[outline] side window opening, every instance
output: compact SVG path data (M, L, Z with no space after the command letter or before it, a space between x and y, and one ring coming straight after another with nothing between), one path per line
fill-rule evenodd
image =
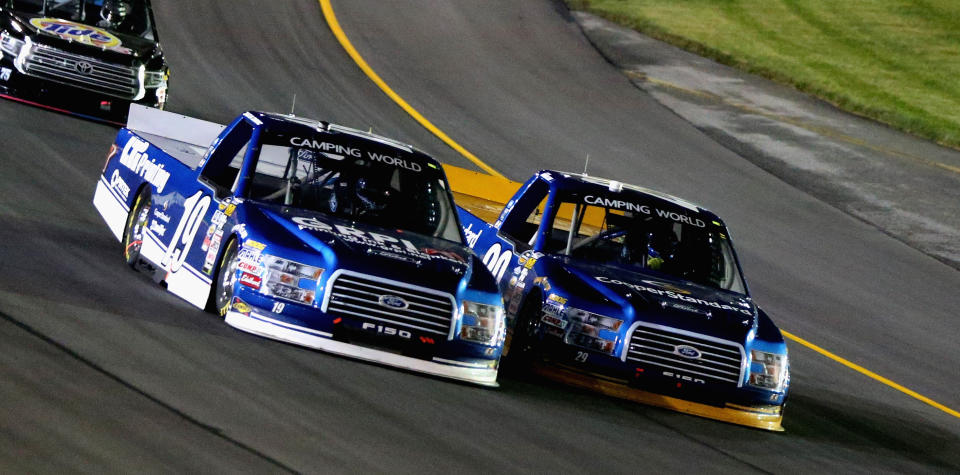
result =
M536 234L544 215L546 201L549 190L549 185L541 180L536 180L526 191L520 199L518 199L510 213L500 228L500 233L513 240L518 247L525 249L531 248Z
M240 121L234 127L220 142L210 155L207 160L201 175L207 182L215 186L221 193L233 189L247 149L252 138L253 127L245 121Z

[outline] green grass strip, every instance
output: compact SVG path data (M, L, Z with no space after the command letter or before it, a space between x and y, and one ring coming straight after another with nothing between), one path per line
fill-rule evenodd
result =
M842 108L945 145L960 149L960 0L565 0L572 8L587 11L722 63L787 84L822 98Z

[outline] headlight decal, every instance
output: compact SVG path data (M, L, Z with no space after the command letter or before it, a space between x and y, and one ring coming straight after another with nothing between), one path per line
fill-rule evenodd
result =
M777 392L783 391L786 380L788 368L788 358L786 354L773 353L754 349L751 352L751 362L748 383L752 386Z
M315 266L311 266L294 261L266 254L262 254L257 266L263 270L259 291L264 294L309 305L313 304L316 299L316 291L318 280L325 270Z
M582 347L607 354L613 354L619 337L619 331L623 324L623 320L601 315L581 309L567 306L563 313L569 323L570 328L565 339L566 343Z
M486 345L496 345L503 337L505 331L504 312L502 306L479 303L463 299L461 307L461 327L459 335L460 339Z

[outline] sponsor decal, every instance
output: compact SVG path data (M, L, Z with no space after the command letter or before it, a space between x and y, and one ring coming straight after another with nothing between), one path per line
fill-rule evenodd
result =
M560 338L565 338L565 332L563 329L551 326L547 326L544 330L545 334Z
M562 305L564 305L567 303L567 299L555 294L550 294L547 300L556 302Z
M379 249L368 248L365 252L369 255L375 255L409 263L418 266L422 265L422 260L412 257L387 250Z
M209 248L213 238L213 236L217 229L217 225L211 224L207 229L204 239L201 245L201 251L207 251Z
M563 320L552 315L544 315L541 317L541 321L547 324L563 329L567 326L567 321Z
M642 280L643 284L651 285L662 289L671 291L679 294L688 295L691 293L689 290L681 288L667 282L663 282L654 280Z
M227 218L227 214L220 210L216 210L213 214L211 218L211 225L217 226L218 228L223 226L226 222Z
M247 247L242 247L238 253L238 260L241 262L246 262L252 264L258 264L260 256L260 251Z
M125 200L127 199L130 191L130 189L126 182L121 177L118 169L115 169L112 174L110 180L110 187L114 190Z
M384 155L371 152L367 152L368 158L374 161L417 172L422 171L422 167L420 164L413 162L409 162L401 158Z
M66 20L54 18L32 18L29 23L40 30L72 42L76 42L100 48L117 50L129 54L131 50L121 47L122 43L120 39L109 32L103 29Z
M249 314L252 310L250 306L238 298L235 298L232 304L232 309L240 313Z
M256 290L260 289L262 281L261 277L245 272L243 272L239 281L241 284Z
M610 208L632 211L650 215L651 211L650 207L646 205L642 205L623 200L607 198L593 195L586 195L584 198L584 202L588 204Z
M587 204L599 206L621 210L625 210L650 215L656 215L662 218L699 227L706 227L706 222L700 219L691 217L680 213L653 208L648 205L644 205L618 199L592 195L585 195L583 201Z
M375 254L417 264L416 259L422 259L426 260L435 259L446 261L461 266L460 272L465 264L465 260L455 253L426 248L420 249L409 240L375 232L367 232L350 226L340 225L331 225L312 217L293 217L292 220L300 229L334 234L345 242L356 244L366 247L368 254Z
M685 345L681 344L675 346L674 353L682 357L689 359L700 359L702 355L700 351L696 348L689 345Z
M472 230L473 222L470 225L463 229L465 237L466 237L467 243L470 248L474 248L479 238L483 231L484 230L480 230L474 233Z
M12 70L8 68L0 68L0 80L5 81L9 81L10 78L12 73Z
M378 303L382 306L394 309L406 309L409 307L409 303L404 299L398 296L390 295L383 295L379 298Z
M696 226L701 228L706 227L706 223L700 219L690 217L682 214L656 209L657 215L663 218L672 220L674 221Z
M149 230L155 234L160 237L164 236L166 232L166 225L162 224L155 219L150 222Z
M545 314L557 317L562 317L564 314L564 306L556 302L549 301L544 303L542 309Z
M412 334L408 331L368 322L364 322L362 326L363 330L374 332L381 335L390 336L394 336L406 339L412 339Z
M517 312L519 308L521 298L515 298L510 301L510 303L508 309L508 313L515 315Z
M248 233L246 230L246 225L244 224L239 224L232 226L234 227L230 231L236 233L241 237L239 238L244 239L244 240L248 238Z
M257 275L261 275L263 268L259 265L244 261L241 261L237 264L239 269L252 274Z
M624 286L639 292L644 292L666 297L681 301L719 309L739 312L745 315L752 316L752 312L748 309L692 297L674 291L655 288L608 278L603 276L595 276L595 279L606 284L612 284Z
M328 142L319 141L307 138L293 137L290 140L290 144L297 147L305 147L315 149L324 152L330 152L326 156L337 159L342 159L346 156L351 156L357 158L361 158L361 153L359 149L345 146ZM331 157L334 153L340 156L339 158Z
M265 249L266 245L257 241L252 240L248 240L244 242L244 246L246 246L261 251Z
M232 204L227 205L224 211L223 212L224 215L228 217L232 215L236 208L236 204L230 203Z
M211 273L215 263L217 255L222 239L223 233L222 229L217 229L210 241L202 270L207 274Z
M153 211L154 218L165 223L170 223L171 217L156 207ZM166 202L164 205L164 209L166 209Z
M156 187L158 192L162 193L165 186L170 177L170 173L164 169L165 164L159 164L150 158L146 152L149 147L149 143L136 137L131 137L123 148L119 162Z
M534 279L533 283L536 285L541 285L545 291L550 291L552 287L551 286L547 277L546 276L542 276Z

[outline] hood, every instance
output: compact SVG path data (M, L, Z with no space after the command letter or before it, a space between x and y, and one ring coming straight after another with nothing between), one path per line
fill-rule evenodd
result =
M336 267L412 283L455 293L461 281L471 275L471 253L466 246L445 240L394 229L387 229L368 224L341 219L315 212L255 202L246 201L244 205L251 228L270 237L270 241L290 249L324 256L328 266L334 263Z
M127 65L145 63L156 57L161 55L159 44L155 41L142 38L138 36L111 31L90 24L50 17L23 14L13 12L12 17L32 37L34 42L78 54Z
M576 262L568 258L563 258L561 265L565 270L585 283L607 299L625 308L632 307L636 320L659 324L737 341L742 341L757 322L757 308L749 297L654 273L643 273L627 267Z

